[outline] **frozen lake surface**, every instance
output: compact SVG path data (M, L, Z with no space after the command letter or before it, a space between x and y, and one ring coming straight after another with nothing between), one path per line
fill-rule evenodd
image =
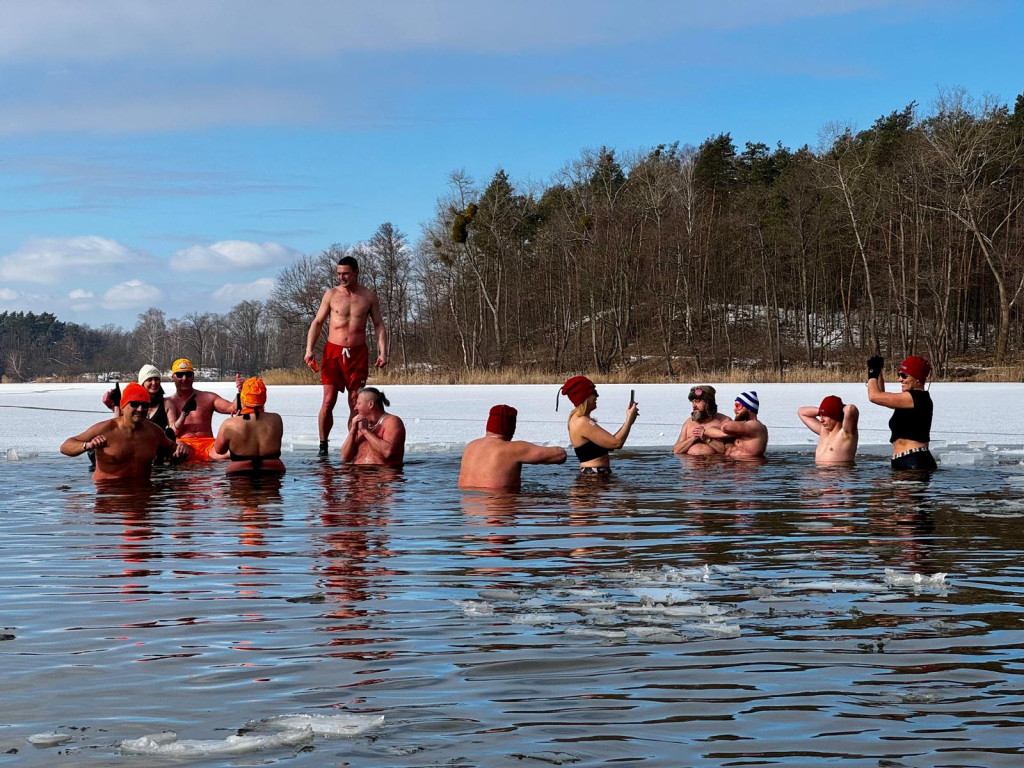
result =
M0 548L2 755L23 766L322 765L378 766L617 765L676 768L681 765L1020 766L1023 762L1024 473L1017 415L1019 385L949 385L933 388L945 464L928 479L893 476L885 459L884 415L865 407L865 446L854 468L815 468L808 433L792 412L834 390L860 405L864 387L757 386L776 450L764 465L672 457L666 450L681 423L686 387L637 386L642 412L634 447L616 454L612 478L580 477L570 464L527 468L519 495L459 492L459 447L480 432L489 405L504 401L521 408L521 437L564 445L565 406L553 413L555 387L396 387L386 392L407 423L414 450L400 473L317 460L303 435L315 435L316 387L271 388L269 406L283 413L295 451L284 456L289 474L273 481L227 480L220 464L157 469L151 482L97 486L89 478L86 460L60 457L57 444L105 415L97 406L101 386L0 386L0 434L12 460L0 461L5 546ZM623 413L629 387L603 387L598 415ZM723 404L740 388L722 387Z
M557 413L554 406L559 387L554 385L393 386L383 389L391 402L390 411L404 418L410 452L458 452L470 440L483 434L488 411L493 404L506 403L519 409L517 438L550 445L567 445L566 420L571 404L562 396ZM1007 447L1024 444L1024 384L937 383L930 390L936 407L932 431L933 450L939 457L953 450L955 461L973 461L959 454L976 453L989 445ZM110 415L100 404L100 395L110 385L92 384L0 384L0 452L10 448L41 454L56 453L61 441ZM771 448L809 449L817 439L795 416L798 406L817 404L828 394L837 394L846 402L856 404L861 412L861 448L873 453L883 453L889 448L887 422L892 411L868 403L863 383L842 384L801 384L717 385L719 410L731 416L733 398L744 389L757 389L761 405L760 419L769 427ZM635 389L641 412L628 441L630 447L671 447L688 413L688 385L649 384L645 385L600 385L597 419L614 432L623 419L631 388ZM304 450L316 449L317 417L322 391L319 386L270 387L267 408L282 414L285 427L285 449ZM199 387L233 398L235 385L228 383L199 383ZM337 426L332 437L332 449L339 449L345 434ZM341 402L335 412L344 425L344 406ZM164 384L165 391L173 392L173 384ZM222 416L215 417L215 430Z

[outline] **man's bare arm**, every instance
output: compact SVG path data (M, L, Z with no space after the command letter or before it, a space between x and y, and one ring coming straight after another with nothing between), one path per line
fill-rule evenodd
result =
M528 464L562 464L566 461L567 457L566 451L560 447L549 447L541 446L525 441L517 441L521 450L520 450L518 459L521 463Z
M798 409L798 415L801 421L811 430L816 434L820 434L823 426L818 418L819 409L813 406L806 406Z
M320 336L324 322L328 319L330 312L330 304L329 297L332 289L324 293L321 304L310 326L307 336L307 341L304 359L307 365L314 359L313 353L313 349Z
M376 335L378 350L378 357L375 363L375 367L386 367L388 358L387 355L387 344L388 340L387 333L379 307L379 299L374 291L370 309L370 314L374 327Z

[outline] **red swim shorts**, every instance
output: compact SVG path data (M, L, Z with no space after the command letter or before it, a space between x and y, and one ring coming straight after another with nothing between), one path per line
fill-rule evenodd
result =
M328 342L327 341L321 362L321 383L332 385L342 390L356 391L365 385L368 377L368 349L366 344L344 347Z

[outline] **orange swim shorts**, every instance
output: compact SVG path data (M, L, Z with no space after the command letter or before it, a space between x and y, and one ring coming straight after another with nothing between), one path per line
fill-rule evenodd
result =
M366 384L369 368L368 349L365 344L345 347L327 342L324 351L321 363L321 383L332 385L341 390L357 391Z
M191 450L186 461L193 462L206 462L211 460L209 455L215 442L215 437L189 436L177 437L177 440L190 446Z

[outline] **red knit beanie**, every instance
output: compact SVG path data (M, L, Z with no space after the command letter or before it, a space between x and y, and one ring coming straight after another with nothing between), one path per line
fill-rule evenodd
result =
M495 405L490 410L487 422L486 431L490 433L498 434L507 439L511 439L515 432L517 417L517 410L511 406L505 405Z
M561 394L566 395L574 406L578 406L582 403L592 394L596 391L596 386L590 379L584 376L575 376L566 381L561 390Z
M931 373L931 368L930 364L925 358L918 356L909 356L899 365L898 372L905 373L913 377L923 384Z
M837 421L841 421L843 417L843 402L839 397L832 395L823 399L819 407L818 416L827 417Z

